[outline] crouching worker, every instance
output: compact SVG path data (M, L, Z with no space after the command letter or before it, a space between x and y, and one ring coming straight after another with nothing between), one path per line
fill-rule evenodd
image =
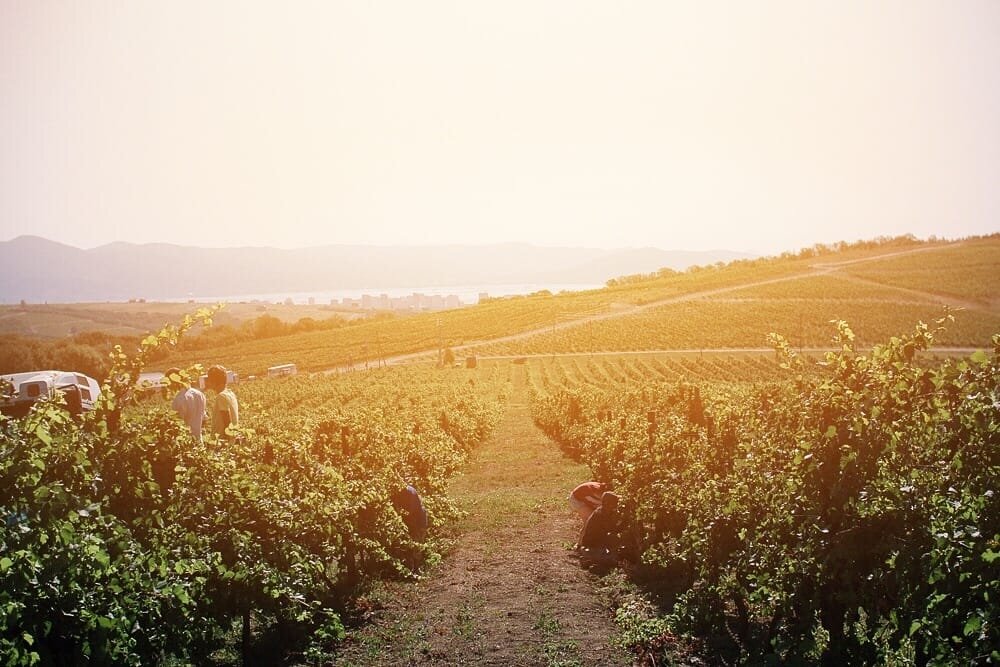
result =
M621 544L620 529L620 516L618 512L619 497L611 492L604 492L601 497L600 505L592 512L584 525L578 540L577 549L583 556L595 560L615 561Z
M588 481L581 484L574 488L568 499L571 509L575 512L585 521L589 518L591 514L601 503L601 496L607 489L608 484L594 481Z
M392 498L393 507L400 513L404 523L407 527L411 538L417 542L423 542L426 537L428 525L428 518L417 491L412 485L407 484L394 491Z

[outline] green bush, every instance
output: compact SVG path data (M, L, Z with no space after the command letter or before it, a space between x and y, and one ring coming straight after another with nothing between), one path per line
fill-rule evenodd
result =
M435 526L454 514L444 488L468 452L499 420L501 394L425 371L437 384L392 373L255 383L239 389L245 420L233 438L196 440L161 401L136 402L138 376L147 360L200 322L209 322L213 311L208 310L144 339L132 357L117 349L97 410L74 418L58 402L40 401L24 420L0 419L0 650L6 665L61 664L153 664L168 656L204 665L222 645L242 653L245 664L320 659L343 634L342 616L354 594L381 576L409 576L431 546L414 543L390 498L403 477L420 489ZM244 634L237 650L235 636L241 626Z
M614 394L575 388L539 398L534 409L538 423L591 466L597 478L611 481L627 501L644 561L673 572L682 591L667 618L670 631L708 639L724 658L741 662L968 664L1000 661L1000 584L995 561L1000 555L1000 506L995 487L1000 475L1000 335L995 336L992 356L979 351L966 359L928 365L919 359L937 333L921 323L911 335L895 337L864 355L855 349L851 329L839 322L836 340L839 351L826 355L821 374L809 373L783 340L774 338L790 376L786 382L731 387L652 385Z

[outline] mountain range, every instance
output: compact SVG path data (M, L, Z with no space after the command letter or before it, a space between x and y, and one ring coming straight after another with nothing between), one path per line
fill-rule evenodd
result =
M191 247L161 243L141 244L117 242L90 249L82 249L34 236L22 236L0 243L0 303L43 302L59 303L126 300L131 298L160 299L362 288L367 289L416 286L495 285L518 283L602 283L622 275L651 272L663 268L680 269L753 256L726 250L694 252L643 248L604 249L536 246L520 243L489 245L387 246L332 245L292 249L261 247L223 248Z

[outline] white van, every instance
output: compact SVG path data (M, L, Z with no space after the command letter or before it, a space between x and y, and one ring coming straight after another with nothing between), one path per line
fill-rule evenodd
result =
M55 392L63 392L70 413L76 414L93 409L100 394L100 384L94 379L81 373L53 370L18 373L0 376L2 380L13 386L12 395L0 401L0 412L6 415L18 417L25 416L35 402L43 398L55 396Z
M293 363L288 363L267 368L267 373L268 377L278 377L296 375L297 373L297 366Z

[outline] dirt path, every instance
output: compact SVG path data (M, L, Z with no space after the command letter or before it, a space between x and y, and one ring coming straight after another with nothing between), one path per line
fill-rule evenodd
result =
M611 603L600 595L601 579L580 566L568 547L574 542L581 523L568 509L565 498L573 485L586 478L586 468L567 459L531 422L523 367L514 367L514 392L505 417L491 439L475 451L467 472L453 483L452 494L468 515L456 528L455 544L422 582L388 584L378 596L384 607L374 612L372 622L351 635L337 658L337 665L398 665L610 666L631 664L628 656L609 644L615 633Z
M747 348L680 348L640 350L537 353L502 355L476 355L480 361L495 360L570 358L615 357L633 357L644 356L690 358L697 355L704 356L773 356L775 352L774 348L759 347ZM958 356L971 354L985 348L981 347L931 347L929 354L941 356ZM797 348L793 350L801 354L818 355L840 349L833 347L811 347ZM857 346L857 351L868 351L873 348L866 346Z

